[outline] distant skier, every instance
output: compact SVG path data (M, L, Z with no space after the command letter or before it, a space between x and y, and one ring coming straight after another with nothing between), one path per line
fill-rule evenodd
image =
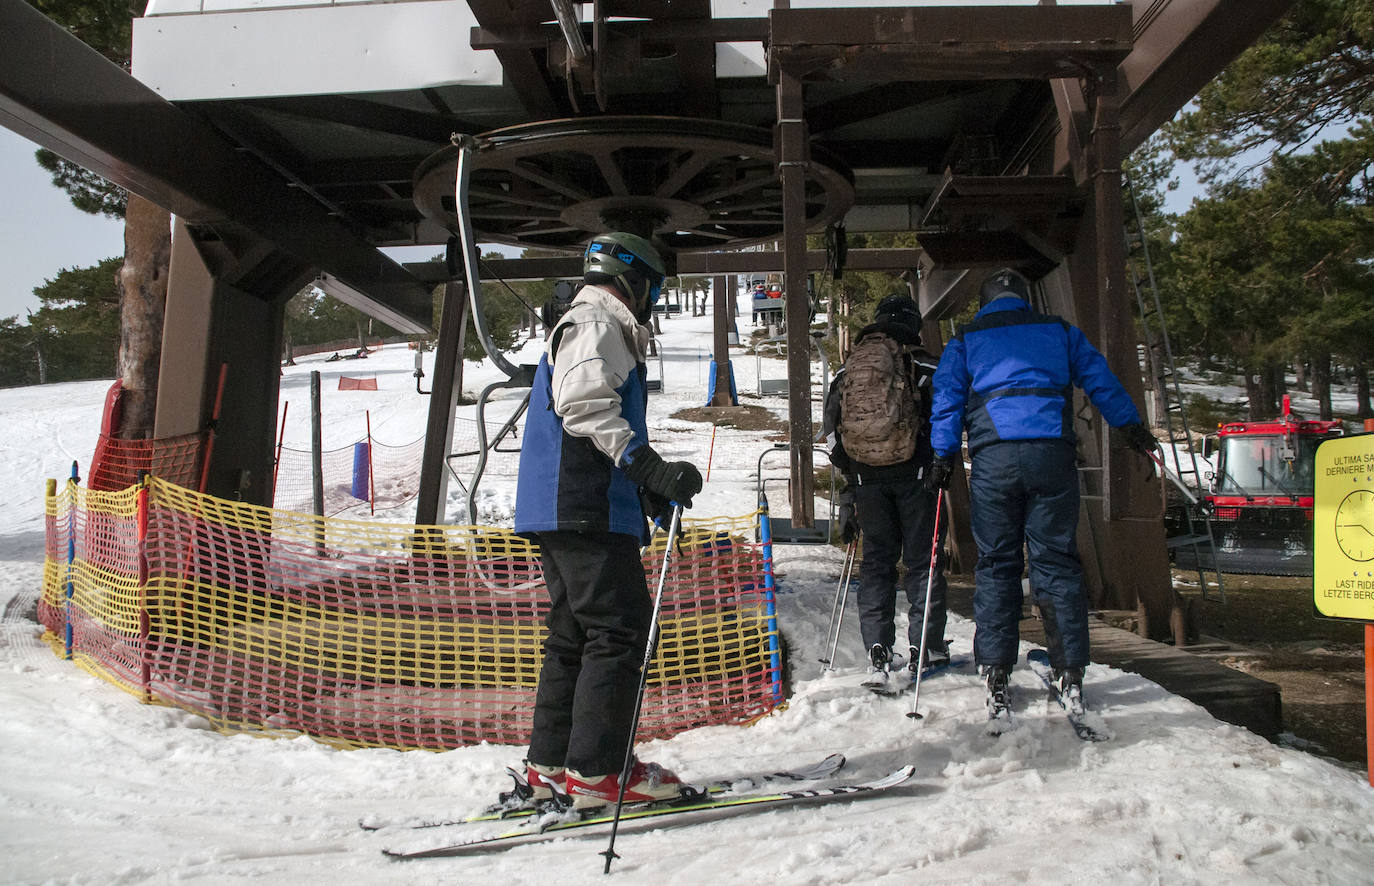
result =
M661 258L648 241L626 232L594 237L585 253L584 284L549 336L532 388L518 477L514 530L537 541L551 604L526 774L537 801L566 791L577 808L591 808L617 800L652 610L639 548L650 539L641 490L654 517L670 512L670 501L687 507L702 487L701 473L687 461L665 462L648 444L646 368L647 326L666 270ZM634 802L678 796L681 786L677 776L657 764L634 761L624 799Z
M932 487L946 488L965 427L972 466L969 478L972 530L979 554L975 574L975 660L986 676L988 714L994 721L1009 718L1007 682L1018 653L1024 545L1029 554L1031 580L1043 618L1055 684L1066 702L1082 710L1082 678L1089 661L1088 610L1076 540L1079 507L1072 388L1081 387L1111 426L1122 429L1129 447L1148 454L1156 444L1130 397L1099 352L1078 329L1057 316L1032 312L1028 280L1012 269L1002 269L987 276L980 290L980 311L945 347L935 376L931 436L935 457L930 474Z

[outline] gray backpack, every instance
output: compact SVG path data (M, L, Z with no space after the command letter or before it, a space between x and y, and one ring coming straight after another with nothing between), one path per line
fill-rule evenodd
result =
M900 345L888 335L874 332L864 336L855 346L846 361L841 393L841 408L839 428L844 449L853 460L872 466L883 466L901 463L913 457L919 436L923 431L923 418L917 402L917 392Z

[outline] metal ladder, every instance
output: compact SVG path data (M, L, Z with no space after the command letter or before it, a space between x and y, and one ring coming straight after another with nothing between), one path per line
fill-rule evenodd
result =
M1223 605L1226 601L1222 574L1216 569L1215 540L1209 519L1195 518L1202 486L1197 456L1194 450L1178 376L1157 287L1142 215L1130 177L1123 174L1132 212L1123 228L1130 276L1136 297L1144 336L1143 355L1154 384L1157 407L1156 423L1167 430L1169 443L1158 463L1163 473L1187 500L1185 534L1167 541L1169 548L1190 546L1196 562L1203 600L1208 599L1207 569L1212 570ZM1185 446L1186 458L1179 453L1179 444Z

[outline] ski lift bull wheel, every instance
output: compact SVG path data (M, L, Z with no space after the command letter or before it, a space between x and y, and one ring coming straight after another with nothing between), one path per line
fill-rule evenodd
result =
M549 249L580 250L590 233L619 229L652 233L673 252L705 251L777 240L783 232L781 183L770 130L719 121L668 117L638 116L551 120L494 130L476 138L478 149L470 161L468 201L472 224L478 240ZM815 231L841 218L854 201L853 177L842 162L814 144L806 167L805 228ZM441 149L423 162L414 175L414 201L423 214L456 232L455 174L458 147Z

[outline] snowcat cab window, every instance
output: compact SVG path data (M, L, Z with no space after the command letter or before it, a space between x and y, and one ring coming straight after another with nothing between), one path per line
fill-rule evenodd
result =
M1297 448L1285 447L1282 438L1277 436L1232 436L1222 440L1223 470L1218 476L1218 494L1252 495L1312 496L1314 487L1314 468L1316 439L1296 438Z

